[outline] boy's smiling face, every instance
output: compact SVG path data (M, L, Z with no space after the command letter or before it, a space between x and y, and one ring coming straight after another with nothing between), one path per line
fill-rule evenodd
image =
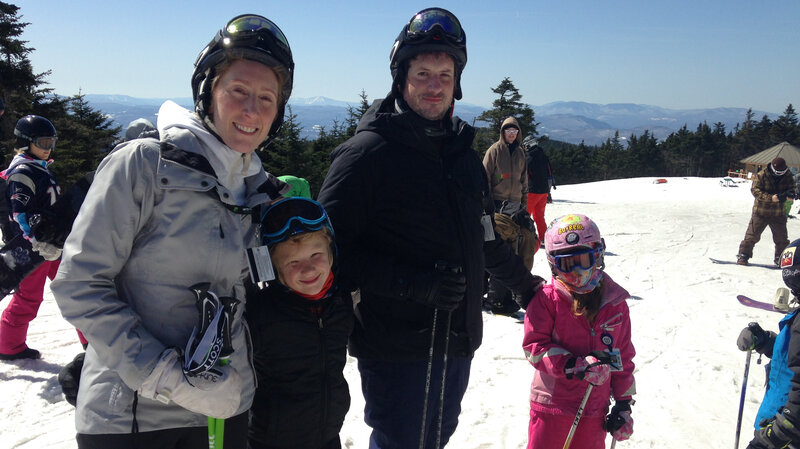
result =
M316 231L278 243L272 252L271 257L280 281L285 285L296 292L306 295L315 295L320 292L328 279L332 265L330 240L323 231Z

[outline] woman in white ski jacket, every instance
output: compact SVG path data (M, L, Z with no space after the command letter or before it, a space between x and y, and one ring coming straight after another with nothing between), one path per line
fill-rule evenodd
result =
M138 139L122 144L101 162L64 249L63 262L51 287L64 318L84 331L89 343L80 380L76 416L78 448L120 447L154 449L208 447L208 417L226 419L225 449L246 447L247 413L256 390L247 329L242 316L244 308L244 279L249 275L245 248L256 246L254 208L278 197L290 187L265 172L254 150L269 141L279 130L292 85L293 62L287 40L275 24L260 16L248 15L234 17L199 54L192 79L195 113L167 101L157 115L160 141L153 138ZM228 303L230 338L224 338L226 362L209 364L210 369L189 369L182 354L201 320L197 299L211 298L205 289ZM218 334L228 336L224 324ZM217 355L213 344L207 353Z

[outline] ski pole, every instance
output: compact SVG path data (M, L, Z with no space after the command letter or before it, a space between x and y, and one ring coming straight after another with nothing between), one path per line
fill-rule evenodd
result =
M610 449L614 449L617 441L616 438L612 437L612 442L610 448Z
M738 449L739 445L743 411L744 404L746 393L746 389L748 378L750 364L751 358L752 350L749 350L746 355L746 360L743 381L741 392L740 399L738 414L737 425L735 437L735 444L734 449Z
M433 362L435 338L436 332L438 313L438 309L434 309L433 320L431 331L431 341L429 350L425 388L420 433L419 449L424 449L425 437L426 419L429 395L430 392L431 376Z
M446 381L448 350L450 335L450 331L452 312L448 311L445 329L446 330L444 348L442 375L439 403L439 411L436 442L435 448L439 449L441 444L441 437L443 417L445 387Z
M594 386L594 385L590 383L579 407L572 425L568 434L566 440L564 444L563 449L568 449L570 446L579 422L586 404Z

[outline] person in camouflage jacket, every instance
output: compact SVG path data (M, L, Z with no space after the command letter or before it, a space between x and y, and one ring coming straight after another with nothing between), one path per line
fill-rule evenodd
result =
M756 175L752 183L751 192L755 198L752 214L744 238L739 247L737 258L737 264L746 265L752 256L753 247L759 240L764 229L769 226L772 233L775 246L774 255L774 261L776 265L783 250L789 243L787 227L787 216L784 210L784 205L787 198L794 198L795 194L793 178L784 159L777 156L767 167Z

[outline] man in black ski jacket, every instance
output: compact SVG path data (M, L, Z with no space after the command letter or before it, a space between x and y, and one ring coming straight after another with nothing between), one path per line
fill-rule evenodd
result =
M493 210L486 173L476 152L471 147L475 130L452 114L454 99L461 99L460 76L466 61L466 38L454 14L438 8L429 8L415 15L398 37L390 56L393 79L392 91L385 99L376 101L361 119L354 136L333 151L331 166L318 197L332 220L341 257L340 280L342 287L357 291L356 325L349 346L351 355L358 358L365 401L365 421L372 429L370 448L417 448L422 437L426 447L435 447L441 424L441 444L445 444L456 429L461 400L467 387L472 357L482 340L481 294L486 269L528 301L540 285L510 248L494 233ZM445 350L447 354L445 393L440 395ZM439 418L440 396L443 400L441 422Z
M537 140L532 136L528 136L523 143L526 149L526 160L528 179L528 188L527 209L536 224L539 242L543 245L544 237L547 227L547 223L545 219L545 210L551 186L552 172L551 166L547 156L539 145Z

